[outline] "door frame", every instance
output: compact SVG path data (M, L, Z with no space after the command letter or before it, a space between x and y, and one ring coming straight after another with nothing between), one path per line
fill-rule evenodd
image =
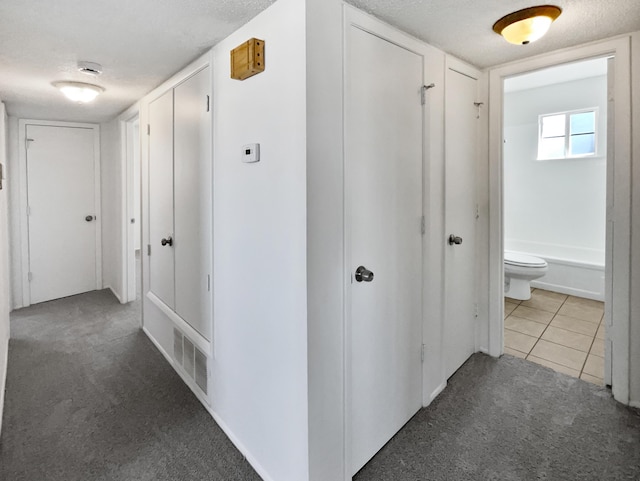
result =
M121 284L123 288L121 295L122 303L136 301L136 270L135 247L135 230L139 228L141 239L141 250L142 250L142 199L140 199L140 211L137 215L139 222L132 226L130 220L135 206L134 191L134 170L133 153L128 142L133 134L133 127L135 120L139 122L141 129L139 104L137 102L118 117L121 154L120 158L121 172L122 197L120 218L121 222L121 242L122 246L121 269ZM140 158L141 170L142 172L142 151L141 140L139 140ZM142 197L142 186L140 186L140 193ZM142 278L142 270L138 274ZM141 252L141 262L143 257Z
M611 197L614 201L614 208L607 207L607 221L614 220L613 242L607 246L607 259L613 259L610 269L610 278L605 280L605 284L613 286L611 299L606 299L605 318L608 342L612 342L615 347L615 354L611 353L612 391L615 399L625 404L629 404L630 374L630 340L631 267L630 263L631 231L631 94L630 35L534 57L492 69L489 73L490 116L489 121L489 229L490 233L489 244L489 354L497 358L504 353L504 320L503 287L504 283L503 254L503 154L502 150L503 124L503 100L504 78L563 64L600 57L615 56L614 85L615 110L614 115L615 131L607 144L615 149L615 178L606 180L613 190Z
M351 480L352 454L351 448L352 444L351 413L352 409L351 378L351 344L352 340L351 323L351 260L348 209L349 203L349 194L347 190L346 163L345 151L343 146L342 174L343 178L342 192L343 198L343 224L342 228L343 240L343 320L343 341L344 396L343 400L344 480ZM428 59L430 51L429 47L407 34L388 25L373 17L345 4L343 20L343 67L342 72L343 96L346 95L348 64L347 55L349 28L356 28L414 53L423 58L423 83L427 77ZM428 126L426 109L423 104L422 120L422 207L423 217L428 211L426 205L428 198L427 192L428 180ZM421 309L422 317L420 321L424 345L424 320L426 309L424 288L427 283L427 274L424 268L426 255L427 233L422 235L422 264ZM343 102L343 138L347 138L346 109L346 102ZM424 388L424 372L427 355L421 365L421 375L418 381L422 384L421 392ZM423 407L425 403L423 392L422 401Z
M96 217L96 289L102 289L102 231L100 149L100 125L96 124L39 120L31 119L19 119L19 140L18 144L19 156L19 189L20 209L21 253L22 307L28 307L31 303L30 283L28 279L30 259L29 251L30 247L28 217L27 213L28 199L27 158L26 139L26 130L28 125L41 126L78 128L89 129L93 131L94 143L94 197Z

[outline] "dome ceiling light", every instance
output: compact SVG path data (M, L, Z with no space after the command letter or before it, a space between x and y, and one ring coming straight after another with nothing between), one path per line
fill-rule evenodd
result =
M83 104L93 101L100 93L104 92L104 88L91 84L80 82L62 81L60 82L54 82L52 85L60 90L66 97L75 102Z
M526 45L539 39L545 35L549 29L553 21L560 15L562 11L559 7L550 5L544 5L542 6L536 6L517 11L507 15L496 22L493 26L493 30L504 37L510 43L518 45Z

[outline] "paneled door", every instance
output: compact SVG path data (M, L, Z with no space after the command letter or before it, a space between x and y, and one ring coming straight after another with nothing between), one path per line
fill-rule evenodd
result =
M26 148L29 262L29 291L32 304L77 294L97 289L99 285L97 273L97 258L98 226L96 199L96 172L95 131L91 128L25 124Z
M348 286L349 309L347 319L350 335L349 358L351 472L356 473L422 406L422 371L421 359L422 337L422 201L423 121L421 99L423 80L423 57L351 25L347 38L345 169L346 220L349 275Z
M448 68L446 72L445 117L445 222L446 230L445 281L444 360L446 378L450 377L475 351L476 255L476 214L477 210L476 179L478 112L475 104L477 96L477 80L467 75Z

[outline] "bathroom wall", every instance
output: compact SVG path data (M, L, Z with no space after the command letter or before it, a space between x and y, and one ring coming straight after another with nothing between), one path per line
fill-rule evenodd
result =
M549 273L541 280L539 286L562 292L596 298L603 297L604 285L605 235L606 223L606 156L607 76L599 76L505 93L504 112L504 217L505 249L535 254L550 261ZM598 107L596 157L537 161L538 115Z

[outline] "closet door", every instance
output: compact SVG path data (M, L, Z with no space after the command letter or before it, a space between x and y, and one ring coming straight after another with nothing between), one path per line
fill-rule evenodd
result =
M149 225L151 252L149 260L150 272L150 291L173 310L175 302L174 279L174 250L173 243L174 221L173 132L173 91L171 90L151 103L149 107L149 122L150 126L149 145Z
M211 116L209 103L210 87L210 69L207 67L175 88L174 140L175 144L174 169L175 177L175 312L209 341L211 338L211 315L210 311L211 221L212 192L211 185Z

